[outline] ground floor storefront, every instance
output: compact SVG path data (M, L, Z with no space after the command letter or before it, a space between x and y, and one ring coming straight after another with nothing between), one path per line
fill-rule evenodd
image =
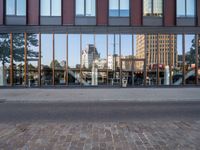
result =
M200 85L200 41L200 36L197 34L109 34L60 34L54 33L48 34L44 33L24 33L4 33L0 34L0 86L18 86L35 87L58 86L107 86L112 87L117 86L121 87L154 86L168 86L173 85L177 86L182 85Z

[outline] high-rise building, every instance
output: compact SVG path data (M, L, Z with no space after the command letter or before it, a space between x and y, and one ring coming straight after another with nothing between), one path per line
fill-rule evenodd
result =
M170 35L166 35L162 34L157 37L157 35L147 35L145 38L145 35L139 35L139 33L136 37L136 58L145 58L145 43L146 41L147 51L146 59L147 64L145 65L149 68L152 68L154 64L155 65L158 64L164 66L168 66L170 65L176 67L178 62L177 47L177 37L176 35L172 35L171 37L171 49L170 47ZM136 67L137 68L139 69L143 67L144 64L141 62L137 62Z
M91 68L93 64L95 61L96 60L98 60L100 56L98 53L98 52L95 46L91 44L88 44L86 48L83 50L82 51L82 60L81 67L86 68Z

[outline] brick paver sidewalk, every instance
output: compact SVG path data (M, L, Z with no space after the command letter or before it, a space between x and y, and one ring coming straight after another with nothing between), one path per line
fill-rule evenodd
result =
M170 150L174 150L178 149L183 150L195 150L200 149L200 121L177 121L167 122L152 121L148 122L107 122L85 123L81 122L71 123L64 122L60 123L42 122L44 123L23 123L15 124L11 123L5 124L0 124L0 150L18 150L64 150L111 150L143 150L147 149Z

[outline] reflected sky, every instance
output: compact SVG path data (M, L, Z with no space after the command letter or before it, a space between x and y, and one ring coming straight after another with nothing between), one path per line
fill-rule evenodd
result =
M69 63L70 65L75 67L76 64L80 64L80 35L76 34L70 34L68 40L69 38L68 44L69 42L68 48L69 52ZM50 58L44 58L43 63L47 64L49 65L51 61L52 47L52 35L49 34L48 36L42 36L42 54L45 56L50 56ZM56 40L55 38L56 43L55 47L56 53L55 51L56 57L60 59L59 61L65 59L66 44L66 40L65 35L61 36L57 36L55 35ZM122 35L121 45L122 51L122 56L127 56L131 54L132 52L132 37L131 35L125 36L127 35ZM106 35L96 35L96 46L101 58L106 58ZM82 37L82 49L86 48L87 43L88 44L94 44L94 36L90 34L83 34ZM108 37L109 41L108 42L109 54L113 54L114 48L114 36L110 34ZM187 35L185 36L186 46L186 51L190 50L191 46L191 42L194 37L194 35ZM181 35L177 35L177 50L179 54L182 53L182 39ZM116 53L119 54L119 35L116 35ZM134 35L134 53L136 50L136 35Z

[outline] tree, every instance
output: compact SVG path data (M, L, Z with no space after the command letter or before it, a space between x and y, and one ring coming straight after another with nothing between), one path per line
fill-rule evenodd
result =
M190 64L195 64L196 60L196 42L195 38L191 41L192 43L192 45L189 52L186 53L186 60L189 61ZM200 56L200 43L199 41L198 48L198 53ZM200 35L198 35L198 39L200 40ZM200 61L198 65L200 66Z
M20 61L24 61L24 51L25 41L24 34L13 34L13 60L17 62ZM2 63L3 69L5 64L10 62L10 35L8 34L0 34L0 62ZM38 56L38 52L33 51L33 49L31 48L38 46L38 42L37 35L35 34L27 34L27 57L30 58L37 58Z
M62 67L58 61L59 60L54 60L54 66L56 69L62 69ZM53 66L53 60L50 64L50 68L52 68Z
M3 75L1 83L2 85L6 84L6 76L7 76L5 71L6 71L5 65L6 63L10 63L10 46L11 48L10 41L10 34L0 34L0 62L2 65L2 70ZM13 61L18 62L24 61L24 53L25 41L24 34L13 34L12 39L13 45L12 43L13 49ZM27 34L27 57L30 58L38 58L38 52L34 52L32 48L38 46L37 34ZM23 67L25 66L19 63L18 68ZM14 63L12 67L14 67L16 70L16 66Z

